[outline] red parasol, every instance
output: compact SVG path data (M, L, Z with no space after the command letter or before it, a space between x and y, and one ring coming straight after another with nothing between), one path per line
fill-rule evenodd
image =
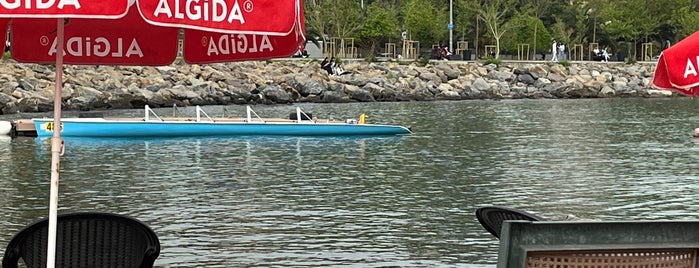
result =
M49 0L45 1L35 0L23 0L21 1L0 1L0 17L19 18L56 18L60 17L81 18L99 18L106 19L123 17L126 13L129 2L128 0L113 0L109 1L99 0Z
M699 43L699 31L698 31L667 49L662 52L658 61L653 81L653 85L657 88L677 91L683 94L691 96L695 96L699 95L699 59L699 50L696 49L697 43Z
M169 65L177 58L178 48L179 29L151 25L145 22L137 12L135 7L131 7L129 12L126 16L116 19L71 19L65 20L65 30L63 38L65 39L65 50L63 62L67 64L99 64L122 65L145 65L150 66ZM17 62L51 64L55 62L58 42L55 19L13 19L10 28L12 44L11 49L12 56Z
M10 20L6 18L0 18L0 33L2 36L6 36L7 32L7 27ZM0 42L0 48L3 48L0 51L5 51L5 42Z
M169 65L175 60L178 50L179 24L157 23L161 25L172 25L172 27L157 26L148 22L136 11L136 7L132 6L124 17L107 20L103 19L73 18L65 19L65 50L63 62L69 64L145 65L150 66ZM296 18L285 32L271 32L266 29L270 25L264 24L265 31L257 33L247 30L243 31L231 30L227 33L188 29L184 29L183 55L186 62L193 64L265 59L287 57L297 52L299 43L305 42L303 12L302 6L292 7ZM55 63L58 37L56 23L51 19L13 19L10 27L12 35L12 55L18 62L33 63ZM191 26L198 29L202 26Z
M303 6L298 6L297 14L299 15L291 32L285 35L280 36L255 33L250 34L240 33L224 33L205 31L184 29L183 54L184 59L187 63L194 64L254 60L284 57L291 56L299 50L299 44L305 41L305 24L303 16Z
M137 0L139 11L146 21L153 25L188 28L207 31L228 32L232 30L238 33L249 34L289 35L294 29L299 17L297 12L302 4L300 0L219 0L197 1L173 0Z
M246 45L242 50L240 43L229 43L235 54L228 53L226 57L213 57L224 55L225 47L218 47L220 54L214 55L208 50L203 54L194 48L190 62L216 62L291 56L303 39L303 17L301 0L212 0L204 1L164 0L137 0L138 12L135 7L130 8L129 0L23 0L10 2L0 0L0 27L6 32L9 17L11 26L12 56L19 62L56 63L56 78L54 98L54 126L61 126L61 87L63 63L76 64L145 65L168 65L174 61L178 47L179 28L194 29L199 38L208 36L213 40L226 35L234 39L246 40L247 45L257 44L256 50ZM51 144L52 159L51 164L51 189L49 207L49 222L47 267L55 267L55 247L60 159L63 149L63 141L60 136L60 131L55 131Z

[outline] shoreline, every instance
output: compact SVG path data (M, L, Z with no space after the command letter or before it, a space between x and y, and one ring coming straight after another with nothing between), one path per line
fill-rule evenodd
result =
M321 103L378 102L492 99L557 98L610 98L629 97L658 98L680 96L672 91L654 89L651 84L656 62L643 62L632 64L620 62L570 62L569 66L559 63L536 61L504 61L499 65L485 65L481 62L451 61L431 61L423 66L414 61L390 61L368 62L361 60L344 60L342 66L349 74L329 75L319 67L320 59L302 59L294 58L269 61L254 61L200 65L175 64L161 67L126 66L91 66L69 65L64 67L62 100L64 109L70 111L85 111L119 109L142 109L146 104L153 108L178 106L248 104L287 104L311 102ZM52 111L55 73L54 65L22 64L5 59L0 65L0 82L0 114L44 112Z

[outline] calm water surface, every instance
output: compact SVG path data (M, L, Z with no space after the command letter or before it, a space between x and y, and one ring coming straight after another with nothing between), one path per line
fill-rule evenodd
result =
M689 134L699 123L699 102L687 99L600 99L592 100L538 100L333 104L305 104L301 107L317 116L342 119L368 113L370 122L411 125L416 134L399 137L324 138L255 137L164 139L66 139L67 151L62 160L59 212L106 211L131 215L149 224L159 236L163 249L156 263L158 267L459 267L496 263L498 242L481 228L474 216L475 209L486 204L523 208L551 219L564 219L567 215L602 220L696 219L699 208L699 144ZM0 139L0 190L4 198L0 205L0 248L4 249L13 234L28 222L47 216L50 153L48 139ZM254 108L261 116L284 116L294 109L289 106L259 106ZM244 106L205 107L209 115L244 113ZM142 116L142 111L112 111L108 114ZM40 116L26 114L0 117L4 119ZM172 113L172 109L158 109L162 116Z

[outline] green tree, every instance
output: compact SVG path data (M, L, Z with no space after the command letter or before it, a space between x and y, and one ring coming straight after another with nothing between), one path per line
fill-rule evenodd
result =
M527 44L530 46L530 50L535 54L541 52L548 52L548 45L550 44L551 36L544 26L542 21L539 19L524 13L517 13L508 23L511 30L508 34L503 37L501 45L502 51L508 54L518 52L518 44ZM534 58L537 56L532 54L529 58ZM533 33L538 30L537 36ZM536 47L536 50L531 50L532 47Z
M539 50L536 48L545 48L545 45L540 47L540 42L538 42L539 35L539 31L542 30L546 31L545 27L542 27L543 23L540 19L548 13L548 9L551 3L551 0L530 0L525 3L523 9L525 14L527 14L536 20L530 20L534 27L533 30L533 46L531 49L535 55ZM545 43L548 43L549 38L544 37Z
M356 36L362 24L361 6L359 1L335 0L314 0L305 2L305 17L307 25L312 29L323 34L322 38L326 41L327 37L338 37L343 38Z
M317 0L313 0L304 2L304 13L305 17L306 29L307 33L309 33L309 38L318 39L321 41L325 41L329 26L327 25L330 23L325 16L323 12L323 7L317 3Z
M608 33L613 40L622 40L631 41L639 34L639 30L634 24L636 22L634 10L629 8L627 1L619 1L614 4L607 4L601 9L598 20L601 21L600 27Z
M495 42L495 58L499 58L500 52L500 41L502 37L507 31L512 24L507 24L507 19L515 0L483 0L479 4L479 9L476 10L478 18L483 21Z
M572 29L577 29L573 33L570 39L571 44L582 44L586 40L588 25L588 14L587 16L588 9L584 2L580 3L580 1L576 1L576 7L578 8L573 9L573 17L575 18Z
M400 29L397 17L396 8L387 4L382 5L377 0L369 5L366 11L366 18L360 32L360 37L363 43L369 43L369 55L375 55L376 44L385 38L398 38L400 35Z
M699 29L699 0L569 0L565 1L543 0L454 0L454 32L457 40L473 39L476 47L485 40L489 44L495 43L498 58L501 50L510 52L516 42L529 43L533 52L539 52L540 47L547 50L551 39L540 35L545 31L567 44L594 42L607 46L617 47L617 41L623 41L630 49L636 47L628 44L640 41L654 43L668 39L675 42ZM306 25L309 36L324 39L330 37L359 38L366 47L375 47L383 41L395 37L395 31L381 33L383 27L396 23L398 30L407 30L410 38L419 41L424 49L435 43L448 41L449 0L304 0ZM523 30L533 37L524 42ZM515 10L535 19L523 19ZM380 13L371 6L384 7ZM508 27L517 27L517 31L508 30Z
M474 2L466 0L454 0L454 31L456 34L458 39L463 40L467 40L466 36L472 33L473 27L474 22L475 24L476 15L475 10L472 6Z
M695 32L699 29L699 10L691 8L690 4L673 10L672 23L676 27L677 40L688 36Z
M641 12L636 14L636 24L639 33L643 39L641 39L645 42L650 42L649 37L656 32L662 23L667 20L663 18L666 13L661 11L667 9L668 9L666 1L638 0L631 0L631 5L645 5L645 8L635 8L636 12Z
M601 11L600 16L604 22L603 27L608 34L617 41L633 42L635 47L636 42L640 40L648 42L649 36L655 33L659 28L663 20L659 14L662 14L661 9L667 9L666 4L659 4L655 3L651 0L621 0L608 3ZM627 53L631 53L632 46L628 46ZM633 52L633 58L637 58L635 49Z
M338 0L324 0L326 4L324 9L331 22L330 25L330 33L334 36L342 38L353 37L357 35L362 25L362 14L360 2L356 1Z
M409 0L403 10L404 26L408 31L413 40L419 41L422 47L429 47L429 45L438 43L443 40L447 33L447 29L446 26L448 22L447 14L444 12L439 12L431 1L427 0Z
M553 35L555 39L559 41L559 43L562 43L567 45L571 43L572 36L575 31L574 29L569 27L566 23L559 19L558 19L556 23L555 23L550 27Z

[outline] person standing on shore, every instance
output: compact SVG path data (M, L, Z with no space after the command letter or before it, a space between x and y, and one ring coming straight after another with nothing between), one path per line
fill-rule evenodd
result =
M554 62L558 62L558 48L556 40L553 40L552 48L551 50L552 54L552 58L551 61Z
M559 54L558 59L564 61L566 60L565 47L565 45L561 42L559 46L559 50L558 52Z

